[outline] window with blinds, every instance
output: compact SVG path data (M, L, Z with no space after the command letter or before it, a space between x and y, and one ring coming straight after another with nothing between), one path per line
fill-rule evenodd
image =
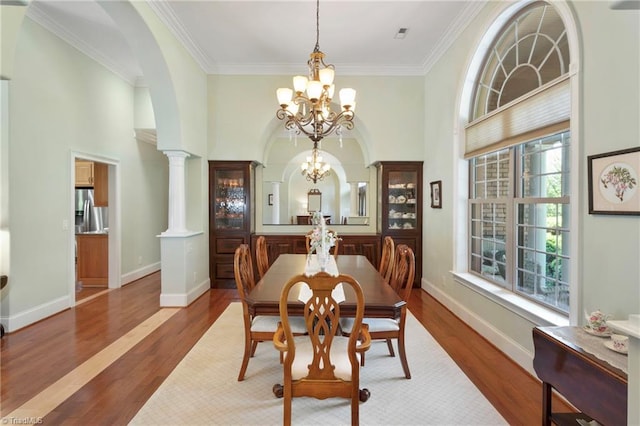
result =
M569 258L570 172L570 143L571 89L568 75L569 52L565 27L551 4L535 1L520 11L499 33L488 52L478 78L471 106L470 122L465 129L465 158L469 159L469 271L493 283L524 297L563 313L569 313Z

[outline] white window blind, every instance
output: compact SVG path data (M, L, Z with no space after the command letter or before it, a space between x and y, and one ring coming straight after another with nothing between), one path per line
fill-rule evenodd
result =
M555 133L569 128L571 101L569 80L567 76L563 76L496 110L468 124L465 130L466 135L465 158L470 158Z

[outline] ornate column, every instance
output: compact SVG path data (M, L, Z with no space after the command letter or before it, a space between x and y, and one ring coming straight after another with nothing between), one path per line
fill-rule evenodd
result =
M169 195L168 218L168 229L161 235L178 235L187 233L186 222L186 197L185 174L185 159L190 155L183 151L164 151L164 153L169 159Z

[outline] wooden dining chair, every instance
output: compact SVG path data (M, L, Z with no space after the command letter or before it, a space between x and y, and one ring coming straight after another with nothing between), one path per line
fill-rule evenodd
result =
M255 285L251 255L249 245L245 244L241 244L235 251L234 258L234 274L239 296L241 300L243 309L243 318L245 341L243 358L241 368L238 377L238 382L243 380L248 366L249 358L254 356L258 343L272 340L275 331L280 320L278 316L254 316L250 314L246 301L246 297ZM297 334L304 334L307 330L300 316L291 320L293 332Z
M279 397L284 397L284 408L283 425L288 426L292 422L292 398L303 396L324 399L332 397L348 398L351 402L351 425L359 424L359 401L365 402L371 396L367 389L359 389L360 356L370 347L370 338L366 325L362 323L364 311L364 297L360 284L351 276L345 274L334 276L321 272L310 277L303 275L294 276L283 287L280 298L279 306L281 322L273 339L274 345L284 356L283 368L284 376L283 385L274 385L274 393ZM296 283L306 283L311 291L311 295L304 305L303 311L307 332L305 336L294 337L288 308L290 292L299 292ZM334 290L341 282L343 287L350 286L356 298L356 312L353 321L352 334L349 338L339 334L339 322L341 314L341 306L334 298Z
M394 259L395 249L395 243L392 237L386 236L383 241L383 246L379 265L378 270L388 284L390 279L394 264L395 258Z
M269 268L268 250L267 249L266 238L263 236L259 236L256 241L256 262L259 276L261 280Z
M391 356L395 357L392 340L396 338L397 342L399 355L405 376L409 380L411 376L406 356L405 343L405 327L407 311L407 305L402 305L401 314L399 319L384 318L365 318L364 322L368 324L371 337L372 340L386 340L388 349ZM400 244L395 248L394 265L389 284L404 301L407 302L412 288L415 274L415 256L413 250L406 245ZM340 320L340 324L343 334L350 335L353 331L352 320L349 318L344 318ZM364 353L360 361L364 367Z
M313 229L308 232L305 235L306 246L307 252L308 254L311 250L311 237L313 233ZM341 239L337 238L335 241L334 245L331 249L330 251L337 260L338 255L339 243ZM329 232L333 232L335 235L335 232L331 230L328 229Z

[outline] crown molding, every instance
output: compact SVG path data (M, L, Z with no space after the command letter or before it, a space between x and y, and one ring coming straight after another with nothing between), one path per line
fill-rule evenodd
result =
M229 64L219 65L215 73L209 74L224 75L294 75L300 73L300 64ZM397 66L393 65L385 66L378 66L374 69L369 65L342 65L338 63L334 63L337 72L342 76L348 75L351 76L421 76L425 74L422 66Z
M177 18L173 9L168 1L164 0L146 0L147 4L156 14L189 53L203 71L207 74L211 74L215 73L215 67L203 52L193 40L188 32Z
M128 75L125 70L109 58L79 38L62 26L47 16L46 12L40 7L38 2L32 2L26 11L26 16L52 33L82 53L95 61L131 85L135 85L136 77Z
M424 61L421 74L426 75L430 70L441 58L454 42L468 26L486 4L486 2L470 2L467 6L455 19L441 37L433 51Z

